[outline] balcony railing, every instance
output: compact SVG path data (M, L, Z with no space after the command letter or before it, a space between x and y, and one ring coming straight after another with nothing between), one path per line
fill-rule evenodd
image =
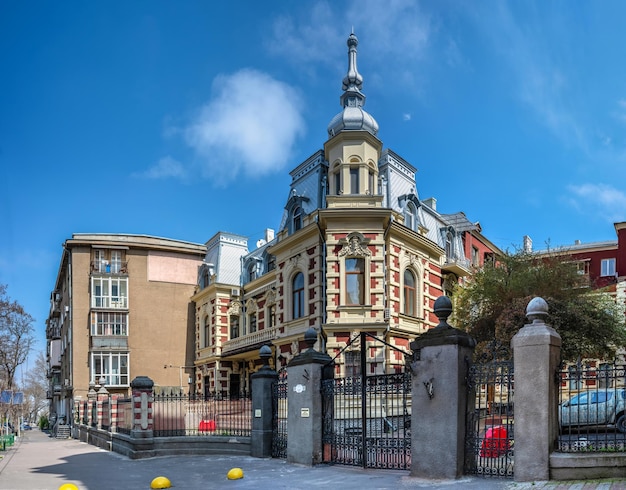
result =
M277 329L275 326L274 328L266 329L245 335L228 341L223 344L222 354L226 354L235 351L251 346L275 339L277 333Z
M114 297L102 296L92 296L92 308L101 308L124 309L128 309L128 298L121 296Z
M91 348L101 350L101 349L110 350L128 350L128 337L124 336L91 336Z
M121 262L107 263L100 261L91 261L91 273L102 274L128 274L128 262L126 261Z
M458 276L462 276L468 274L471 269L471 263L469 259L465 258L461 258L447 257L445 262L442 268L445 271L454 273Z

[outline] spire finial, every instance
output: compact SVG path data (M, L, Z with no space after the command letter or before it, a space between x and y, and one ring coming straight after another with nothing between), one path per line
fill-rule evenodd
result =
M358 39L352 31L347 41L348 49L348 71L343 80L343 85L342 87L345 92L356 92L361 95L360 90L362 86L363 78L358 72L357 67L357 51ZM361 103L359 105L364 105L364 97L362 97Z
M343 110L332 119L328 127L328 133L331 138L339 132L346 130L366 130L375 136L378 131L378 125L374 118L366 112L363 108L366 99L365 95L361 92L363 78L359 73L357 67L357 53L358 39L354 33L354 27L347 40L348 52L348 71L342 82L343 93L340 97L340 103Z

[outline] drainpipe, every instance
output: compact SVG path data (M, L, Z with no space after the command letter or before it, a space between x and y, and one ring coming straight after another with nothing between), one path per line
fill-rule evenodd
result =
M319 211L315 218L315 222L317 226L319 235L322 242L322 323L320 324L321 344L321 352L326 353L326 347L327 337L323 327L327 319L326 307L327 303L326 293L327 275L327 265L326 261L327 253L327 247L325 237L319 224Z

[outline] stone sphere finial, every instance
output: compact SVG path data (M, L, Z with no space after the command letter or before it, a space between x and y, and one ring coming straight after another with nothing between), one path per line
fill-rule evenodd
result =
M317 340L317 331L312 327L311 327L305 332L304 336L304 340L307 345L308 345L309 349L309 350L313 350L313 347Z
M452 302L448 296L441 296L434 302L434 312L438 319L439 319L439 323L436 328L450 327L447 321L452 312Z
M264 345L260 348L259 353L259 355L263 363L263 366L268 366L269 364L269 360L272 354L271 349L268 345Z
M549 308L547 302L543 298L539 297L534 297L528 304L526 310L526 315L528 319L534 323L543 323L548 314Z

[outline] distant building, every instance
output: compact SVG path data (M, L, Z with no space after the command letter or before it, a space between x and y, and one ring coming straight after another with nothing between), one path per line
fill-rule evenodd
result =
M197 272L206 254L206 245L141 235L101 234L75 234L65 241L55 285L51 295L51 309L46 324L50 410L52 415L70 417L74 401L87 396L90 385L103 384L110 393L128 395L132 378L141 375L152 377L158 389L187 392L193 371L194 349L194 314L190 299L198 280Z
M444 214L438 212L435 198L420 199L416 185L416 168L390 149L385 149L377 136L379 124L364 109L363 79L356 68L357 40L353 33L348 39L348 71L343 80L342 109L328 124L328 138L322 147L294 169L282 220L276 235L271 229L251 252L244 237L219 232L207 244L207 255L199 273L198 287L192 299L196 307L196 387L197 392L236 394L249 388L249 376L259 368L258 349L265 344L273 346L272 364L279 370L301 351L304 332L313 326L319 332L317 348L334 357L338 374L355 374L365 369L372 374L399 372L405 369L402 351L407 352L410 341L439 322L432 311L435 299L500 251L483 235L479 224L470 222L464 213ZM365 366L361 365L358 335L363 330L383 341L370 344Z
M616 297L619 303L623 305L626 311L626 222L618 222L614 224L616 235L616 240L597 242L583 243L576 239L572 245L564 245L537 252L539 254L566 255L575 262L579 273L585 279L585 283L592 289L604 288Z

